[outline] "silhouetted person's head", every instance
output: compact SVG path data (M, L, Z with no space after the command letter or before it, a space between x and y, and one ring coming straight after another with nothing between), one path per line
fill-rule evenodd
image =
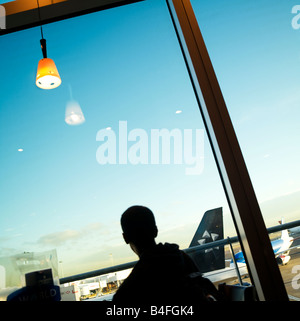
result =
M129 244L135 253L140 256L140 255L145 249L155 245L155 239L158 232L154 216L151 210L146 207L142 206L132 206L123 213L121 217L121 225L123 232L123 236L126 243Z

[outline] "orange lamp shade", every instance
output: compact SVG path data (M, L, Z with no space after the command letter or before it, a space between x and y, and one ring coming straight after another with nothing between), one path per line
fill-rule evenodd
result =
M37 72L36 80L36 84L39 88L46 89L53 89L57 87L61 84L61 79L58 72L55 64L53 60L49 58L44 58L39 61Z

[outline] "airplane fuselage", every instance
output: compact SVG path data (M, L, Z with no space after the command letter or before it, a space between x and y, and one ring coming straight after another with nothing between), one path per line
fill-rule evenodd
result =
M271 241L271 244L276 258L278 263L282 264L286 264L290 261L290 256L288 255L289 249L292 243L293 239L294 238L289 237L284 239L282 238L277 240ZM241 251L235 254L235 259L239 267L246 263L245 260L243 253ZM230 265L234 264L233 263L233 260L232 260Z

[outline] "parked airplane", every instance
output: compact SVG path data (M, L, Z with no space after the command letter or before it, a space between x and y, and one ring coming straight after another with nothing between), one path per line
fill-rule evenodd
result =
M230 267L225 267L225 256L224 245L230 242L233 243L238 241L238 237L232 237L228 239L223 239L223 224L222 207L206 211L197 229L189 247L190 248L183 250L186 252L192 257L201 272L203 273L214 282L232 277L237 276L236 266L233 260L230 260ZM287 229L281 231L281 238L270 242L272 246L278 264L287 264L291 258L289 255L289 251L298 246L292 247L291 246L295 238L290 237ZM248 273L244 256L241 251L233 255L238 266L240 276ZM270 227L267 232L271 232L277 227ZM211 246L209 243L215 243L215 246ZM278 223L283 224L283 219Z
M288 230L282 230L280 239L275 240L271 241L272 248L273 250L278 264L286 265L290 260L291 258L289 254L290 250L294 248L295 247L291 247L292 244L295 239L289 236ZM238 265L238 266L242 266L246 264L244 256L242 252L241 251L237 253L236 252L235 257L236 261ZM283 219L278 223L282 224L285 223ZM231 261L231 264L233 264L233 261Z

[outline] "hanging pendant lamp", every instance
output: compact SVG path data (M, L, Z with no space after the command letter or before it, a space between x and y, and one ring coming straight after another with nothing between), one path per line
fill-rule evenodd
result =
M42 38L40 41L42 51L43 55L43 59L40 60L38 65L36 79L36 84L39 88L44 89L53 89L58 87L61 83L61 79L55 64L53 60L47 57L47 54L46 41L43 36L43 31L41 25L41 34ZM38 0L37 0L39 16L40 21L41 20L40 15L40 11L39 4Z
M40 60L38 66L36 78L36 84L39 88L44 89L53 89L57 87L61 84L61 79L55 64L53 60L49 58L47 58L46 47L46 40L42 38L41 41L40 39L43 55L43 59Z

